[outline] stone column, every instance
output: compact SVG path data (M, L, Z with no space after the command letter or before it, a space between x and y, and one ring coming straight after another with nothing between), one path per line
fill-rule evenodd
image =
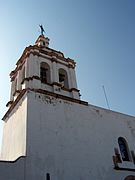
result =
M38 57L37 56L33 56L33 76L41 77L40 76L40 67L39 63L37 59Z
M22 82L21 73L22 69L18 71L17 76L17 90L21 90L21 80Z
M56 58L53 57L52 62L53 62L52 66L53 64L52 73L53 71L53 76L52 80L53 82L51 83L56 82L58 83L59 82L58 71L57 67Z
M15 83L14 81L11 81L11 88L10 97L10 101L13 101L14 99L13 94L15 91L15 87L14 89Z
M72 73L73 81L73 87L77 89L77 83L76 78L75 69L72 69Z
M70 82L71 86L70 88L74 88L77 89L77 86L75 73L74 69L71 67L69 67L70 80L71 84Z
M29 76L29 61L30 60L26 59L25 66L25 78L28 78Z

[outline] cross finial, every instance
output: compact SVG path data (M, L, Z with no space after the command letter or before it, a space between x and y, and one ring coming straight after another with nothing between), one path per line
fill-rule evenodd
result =
M41 35L44 35L45 30L44 29L42 25L39 25L41 30Z

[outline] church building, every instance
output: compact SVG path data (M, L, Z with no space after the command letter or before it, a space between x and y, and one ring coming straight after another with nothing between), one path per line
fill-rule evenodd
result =
M10 72L11 84L10 100L7 104L8 109L3 118L4 124L2 144L0 159L0 179L3 180L135 180L135 117L127 115L91 105L87 102L80 99L80 91L77 86L76 75L75 71L76 63L73 59L66 58L62 52L49 48L49 39L42 32L34 44L26 48L17 62L14 70Z

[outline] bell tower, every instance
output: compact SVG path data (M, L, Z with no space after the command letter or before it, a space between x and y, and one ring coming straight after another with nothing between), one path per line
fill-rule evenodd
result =
M79 90L77 88L75 72L75 61L69 58L66 58L62 52L49 48L49 38L43 35L43 28L34 45L26 47L16 64L16 68L10 73L11 83L11 87L10 100L7 104L8 109L3 118L4 124L3 134L0 159L0 169L3 175L3 180L12 179L18 180L31 179L35 180L38 179L44 179L49 180L51 176L55 174L53 163L50 168L51 157L55 158L61 154L63 148L61 144L65 143L63 138L68 132L64 133L70 124L71 123L66 124L70 118L69 115L75 117L77 113L77 109L81 106L87 106L88 103L80 100Z
M63 53L59 51L49 48L49 38L45 37L44 35L40 35L33 46L26 47L22 55L16 64L17 66L14 71L13 70L10 74L11 80L11 92L10 101L7 105L11 105L19 94L21 90L26 89L38 90L47 91L51 93L55 93L61 95L71 98L80 100L79 91L77 88L76 78L75 73L75 65L76 65L75 61L69 58L65 58Z
M10 100L7 104L8 109L6 113L3 118L5 122L4 129L1 154L1 159L5 160L9 160L11 161L16 159L17 157L26 155L27 134L30 134L27 131L27 127L29 120L28 114L29 116L30 109L34 110L34 103L29 103L30 99L28 95L31 91L31 93L39 94L39 98L42 95L60 99L81 104L84 102L80 100L80 96L79 91L77 88L77 84L76 80L75 69L76 64L74 60L65 57L63 53L50 48L49 45L49 38L44 36L43 31L42 31L40 36L37 39L34 45L30 45L29 47L26 47L16 64L16 68L10 73L11 83L11 87ZM14 132L12 127L14 127ZM12 150L15 149L15 151Z

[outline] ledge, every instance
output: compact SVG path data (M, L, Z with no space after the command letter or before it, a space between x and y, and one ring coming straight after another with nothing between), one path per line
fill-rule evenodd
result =
M55 85L61 87L61 84L57 82L53 82L52 85Z
M72 102L87 106L88 106L88 102L77 99L72 98L70 97L55 93L47 91L48 90L37 89L33 89L27 88L29 89L24 89L20 91L19 90L19 94L14 102L13 102L8 110L2 119L4 121L8 116L14 108L19 101L27 91L31 91L43 94L52 96L56 98L58 98Z
M21 83L22 84L26 81L30 81L34 79L39 80L40 80L43 85L44 84L51 86L55 85L58 86L63 90L70 92L74 91L78 92L81 91L75 88L71 88L71 89L63 87L62 86L61 84L57 82L49 83L45 82L45 83L41 81L41 78L38 76L31 76L33 77L28 77L23 79Z
M38 76L31 76L33 77L28 77L23 79L21 83L22 85L24 82L25 81L29 81L34 79L39 80L40 80L40 77Z
M55 93L40 89L28 89L28 90L39 93L48 95L53 96L53 97L58 98L69 101L80 104L88 106L88 102L77 99L72 98L70 97Z
M9 101L6 105L7 108L9 105L12 105L13 101Z
M27 90L25 89L21 91L20 92L20 93L17 97L15 101L13 102L8 110L2 119L3 121L7 118L10 113L14 108L19 101L25 93Z
M75 88L71 88L70 91L74 91L79 92L81 91Z
M0 163L14 163L21 159L26 158L26 156L21 156L16 159L12 161L0 160Z
M114 167L115 170L128 171L130 171L135 172L135 169L131 168L126 168L118 167Z
M73 59L67 58L65 58L63 53L60 52L55 50L48 47L48 48L46 47L47 50L42 50L44 49L40 48L36 45L31 46L30 44L30 46L25 48L21 56L17 62L16 65L18 66L14 69L16 70L11 71L10 76L12 81L13 81L16 75L16 73L19 69L19 68L21 69L27 57L31 56L29 55L31 54L43 57L44 59L46 54L48 56L49 56L51 61L53 61L55 60L51 58L55 56L56 57L55 61L57 61L57 59L60 60L64 61L62 62L64 63L60 62L58 63L60 63L74 69L76 64L76 63ZM30 50L38 50L38 52L33 52ZM58 55L59 52L62 56ZM68 63L70 64L65 64L64 62ZM48 50L50 51L47 51Z
M23 90L16 90L13 94L14 97L18 92L18 94Z

